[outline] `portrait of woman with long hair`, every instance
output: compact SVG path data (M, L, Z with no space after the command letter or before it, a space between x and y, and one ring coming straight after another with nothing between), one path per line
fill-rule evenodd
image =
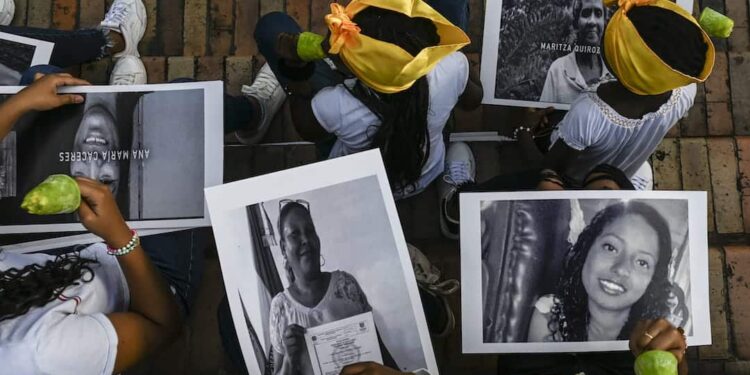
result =
M528 342L594 341L627 340L635 324L640 320L661 318L669 316L672 291L674 287L669 278L669 265L672 254L672 241L669 226L664 217L651 205L636 201L615 203L598 212L568 251L556 294L542 296L536 302L528 333Z

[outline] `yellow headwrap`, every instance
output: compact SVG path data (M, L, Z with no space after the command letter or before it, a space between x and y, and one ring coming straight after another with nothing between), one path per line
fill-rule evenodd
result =
M470 40L465 33L421 0L352 0L345 8L336 3L331 3L331 13L324 18L331 32L329 53L338 54L346 66L364 83L375 90L384 93L396 93L407 89L413 85L415 81L428 73L444 57L468 44ZM390 10L413 18L422 17L430 20L435 24L440 40L439 45L423 49L417 56L413 56L397 45L371 38L360 33L360 29L352 20L355 15L370 6Z
M715 53L713 44L708 36L702 29L692 15L675 3L668 0L605 0L605 5L610 6L617 2L619 8L608 23L604 37L604 51L607 61L614 73L622 84L631 91L640 95L653 95L660 94L691 83L706 81L713 68ZM701 31L704 40L708 47L703 69L698 77L688 76L672 68L650 49L626 14L634 6L653 6L663 8L676 13L696 25Z

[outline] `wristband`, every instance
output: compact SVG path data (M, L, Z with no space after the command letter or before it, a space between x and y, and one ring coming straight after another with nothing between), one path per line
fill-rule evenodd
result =
M296 48L297 54L301 60L307 62L324 59L326 55L322 48L323 36L310 32L303 32L299 34Z
M131 252L140 244L139 237L136 231L131 229L132 238L126 245L118 249L113 248L107 245L107 254L115 256L123 256Z
M518 135L519 131L525 131L531 133L532 133L532 128L528 127L520 126L515 129L514 130L512 135L513 139L518 139Z

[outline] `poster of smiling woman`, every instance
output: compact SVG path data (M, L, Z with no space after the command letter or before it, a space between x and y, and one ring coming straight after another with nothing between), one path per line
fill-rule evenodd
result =
M0 164L3 178L0 193L0 233L62 232L84 230L74 214L48 215L31 215L20 208L23 196L50 175L59 174L94 179L108 186L130 226L137 229L152 228L168 228L209 225L202 188L222 183L223 162L222 125L222 82L202 82L164 85L120 86L98 86L66 88L67 92L82 93L85 98L84 103L45 112L31 113L20 119L6 139L1 140ZM19 87L0 87L0 101L19 91Z
M533 107L554 107L560 109L569 109L570 105L580 93L595 90L600 83L616 79L607 69L600 46L608 20L617 8L604 7L602 0L488 0L486 4L481 71L481 79L485 91L483 103L488 104ZM688 0L675 1L688 11L692 11L693 2Z
M627 351L631 330L639 320L663 318L684 329L689 345L707 345L711 342L708 296L708 260L705 192L607 191L550 191L546 192L461 194L463 349L470 353Z
M339 374L343 367L351 363L374 361L396 370L437 375L438 371L408 252L379 151L374 150L206 189L206 195L232 316L248 372L253 375L287 373L305 375Z

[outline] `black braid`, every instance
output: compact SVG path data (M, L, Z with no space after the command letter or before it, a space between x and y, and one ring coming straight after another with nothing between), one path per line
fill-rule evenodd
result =
M547 324L554 338L563 341L588 341L587 329L590 315L588 309L588 295L582 282L582 270L590 248L606 226L616 219L629 214L637 214L644 218L657 233L659 246L659 258L652 279L643 296L631 307L628 319L618 335L618 340L627 340L634 325L640 320L666 317L669 312L669 300L673 285L669 279L669 265L671 258L671 236L668 224L664 218L656 209L645 203L637 201L630 201L611 205L597 213L588 226L583 230L575 244L569 250L551 312L552 317Z
M380 120L380 126L373 126L371 147L380 149L389 179L393 187L399 190L413 188L421 175L423 166L429 158L430 147L427 117L429 106L429 87L426 77L421 77L409 89L393 94L384 94L376 93L360 85L350 91L371 110ZM415 56L423 49L439 44L440 40L433 22L424 18L412 18L395 12L374 7L368 7L353 18L364 34L379 40L395 44Z
M59 297L67 287L89 282L94 279L94 272L90 265L99 263L97 261L79 257L79 253L68 253L57 257L43 264L32 264L20 269L12 268L0 272L0 321L11 319L23 315L32 308L42 306Z

